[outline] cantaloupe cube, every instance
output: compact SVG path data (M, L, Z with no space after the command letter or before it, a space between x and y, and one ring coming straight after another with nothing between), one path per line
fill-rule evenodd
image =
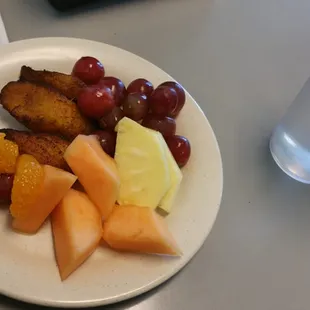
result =
M131 205L126 205L122 206L115 206L111 214L103 226L103 238L108 244L112 248L119 250L138 252L179 256L181 252L173 237L169 231L165 221L151 208Z
M98 210L85 193L70 189L60 203L53 212L51 218L54 241L55 254L61 279L64 280L74 271L93 253L101 239L102 233L102 222L100 214Z
M12 223L13 229L19 232L31 234L36 232L63 197L68 191L75 182L77 178L76 176L70 173L65 171L48 165L43 165L44 175L44 179L42 187L39 195L34 204L28 212L28 215L25 217L21 217L13 218Z
M81 183L89 197L98 208L104 220L109 216L116 201L118 193L120 182L116 166L113 158L112 158L103 151L98 141L96 136L91 136L79 135L70 145L65 152L64 157L71 169L78 177L80 183Z

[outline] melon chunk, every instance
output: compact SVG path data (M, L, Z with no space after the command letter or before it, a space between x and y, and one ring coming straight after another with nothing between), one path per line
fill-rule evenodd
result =
M77 178L76 176L70 173L65 171L48 165L43 165L44 176L43 183L40 192L36 201L29 211L26 217L21 217L13 218L12 223L13 229L19 232L31 234L36 232L63 197L68 191L75 182Z
M112 248L119 250L138 252L179 256L181 252L170 232L164 220L150 207L143 207L131 205L124 205L122 206L115 206L109 218L104 222L103 231L103 238L108 244Z
M102 223L100 214L97 208L90 200L85 193L70 189L60 203L53 212L51 218L54 241L55 255L61 279L64 280L84 262L93 252L96 248L102 236Z
M96 137L97 136L91 136L79 135L70 145L65 152L64 157L71 169L77 176L89 197L99 210L103 219L107 218L111 212L117 198L120 182L116 166L113 158L112 158L103 151Z

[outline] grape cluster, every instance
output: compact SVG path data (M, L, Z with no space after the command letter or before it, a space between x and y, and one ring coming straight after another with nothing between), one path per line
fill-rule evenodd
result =
M180 84L174 81L168 81L161 84L155 88L151 82L143 78L139 78L131 82L126 88L124 84L120 79L110 76L105 76L105 72L104 67L100 61L93 57L87 56L79 59L74 66L72 74L80 79L88 85L80 92L77 103L82 113L88 117L97 120L101 129L95 132L104 150L113 157L115 151L116 137L114 129L118 122L125 116L140 123L144 126L160 132L164 137L171 152L179 166L182 167L186 164L190 156L191 148L188 139L183 136L176 135L176 123L175 119L183 108L186 98L184 89Z

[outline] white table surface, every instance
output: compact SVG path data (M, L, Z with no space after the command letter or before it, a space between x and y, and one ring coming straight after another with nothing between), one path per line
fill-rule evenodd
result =
M69 36L86 38L113 44L144 57L164 69L182 83L201 105L217 135L222 153L224 166L224 192L222 206L213 230L200 252L185 269L166 284L143 296L107 309L156 310L263 310L309 310L310 303L310 188L286 177L271 160L268 150L268 140L272 129L310 75L310 0L154 0L134 1L105 8L95 5L96 9L63 15L55 13L44 0L0 0L0 9L10 41L34 37L51 36ZM0 309L38 309L1 297Z

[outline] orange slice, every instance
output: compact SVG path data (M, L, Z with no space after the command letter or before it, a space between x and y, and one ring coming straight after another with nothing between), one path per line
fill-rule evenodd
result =
M4 133L0 133L0 173L8 173L10 174L15 172L16 164L17 159L19 154L18 146L14 142L7 140L5 140L5 135Z
M31 208L35 203L43 185L44 177L44 172L43 168L33 156L24 154L18 158L16 167L16 171L13 184L11 199L12 202L10 208L11 215L15 218L21 218L27 216L31 212Z

